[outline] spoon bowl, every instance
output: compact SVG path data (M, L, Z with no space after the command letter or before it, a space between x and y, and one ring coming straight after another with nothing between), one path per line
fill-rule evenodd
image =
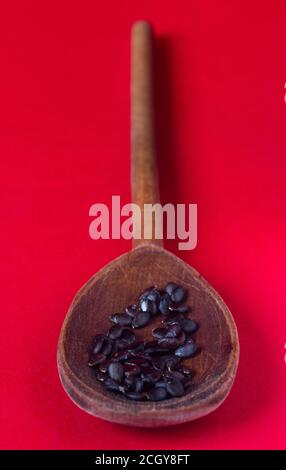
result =
M58 349L58 369L63 386L70 397L80 408L93 415L109 421L136 426L165 426L193 420L205 415L217 408L227 396L234 380L239 356L239 346L237 332L233 319L226 305L218 294L195 270L180 259L162 248L151 244L144 244L114 260L98 272L80 289L70 308L61 332ZM88 360L88 350L96 333L104 333L110 326L109 314L124 311L125 306L136 302L140 293L147 287L153 285L163 288L171 280L188 289L188 303L192 309L190 317L200 323L195 338L202 351L197 356L184 360L184 364L193 369L195 374L190 392L179 398L173 398L160 402L136 402L108 391L96 380L93 370L87 366ZM160 324L163 316L157 316L146 328L135 330L140 339L151 339L151 331Z

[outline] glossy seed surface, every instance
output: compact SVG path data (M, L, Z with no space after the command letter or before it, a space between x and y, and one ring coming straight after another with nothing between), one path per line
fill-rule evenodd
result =
M180 322L180 325L182 329L184 332L189 334L194 333L197 329L197 323L193 320L186 318Z
M167 332L168 332L168 329L166 328L157 328L152 331L152 333L153 337L157 339L161 339L165 337Z
M130 316L133 318L136 314L138 310L138 308L136 304L133 304L126 307L125 312Z
M123 329L123 327L117 324L110 328L108 333L108 337L114 340L119 338L121 336Z
M135 328L140 328L145 326L149 323L150 319L150 313L148 312L139 312L135 317L132 322L132 327Z
M119 314L117 313L110 316L110 320L115 323L120 325L121 326L127 326L131 325L132 319L132 317L126 313Z
M104 386L105 386L107 390L114 391L119 391L119 384L109 377L108 376L104 382Z
M186 291L183 287L179 286L177 288L173 290L172 294L170 296L172 302L176 304L183 302L186 296Z
M180 362L180 358L178 356L172 355L173 356L169 356L167 360L166 359L165 368L166 368L170 371L171 370L175 370L178 366Z
M133 331L129 329L125 328L122 331L120 338L123 341L129 345L135 344L134 343L136 337Z
M167 387L166 388L168 393L173 397L179 397L183 395L184 393L184 387L182 383L178 380L174 379L167 383Z
M184 377L185 377L183 373L175 370L176 371L169 371L164 374L164 378L169 379L173 379L181 381L183 381Z
M123 377L124 373L124 369L122 365L118 362L112 362L108 367L108 373L110 378L116 382L120 383Z
M151 401L159 401L163 400L167 397L167 393L166 388L162 387L156 387L147 393L147 398Z
M159 305L159 310L161 314L166 315L169 313L170 313L170 311L169 307L170 307L172 303L171 299L169 295L165 293L161 298Z
M157 305L155 301L149 299L149 298L145 298L141 300L140 305L140 310L143 312L147 312L153 315L157 313Z
M126 376L138 375L139 374L141 370L139 366L135 364L129 364L125 363L124 366L124 372Z
M134 391L128 392L127 393L126 391L125 396L128 398L132 400L140 400L140 401L144 400L145 396L145 394L143 393L138 392Z
M113 313L109 318L113 324L105 334L98 334L94 337L90 350L88 365L92 368L95 378L111 393L123 394L128 399L138 401L159 401L176 397L180 397L191 390L193 375L193 370L184 364L184 359L192 357L200 351L192 336L198 328L198 324L187 315L191 310L189 306L183 304L187 297L187 290L183 287L174 282L169 282L162 291L156 286L148 287L138 298L137 303L131 304L126 307L124 313ZM152 329L151 335L143 341L136 329L145 327L150 323L155 323L156 327ZM161 316L161 326L158 326L157 316Z
M132 354L136 354L139 353L144 350L144 345L143 341L139 341L135 339L134 341L126 346L126 350L127 348Z
M174 323L178 323L182 320L184 320L185 316L181 313L174 312L173 309L163 320L163 324L166 325L170 325Z
M146 369L142 371L141 376L142 380L146 382L154 383L159 380L161 376L161 372L157 370L150 368L146 368Z
M197 346L196 344L192 342L188 342L179 347L175 350L175 355L182 358L188 358L194 355L197 351Z
M176 288L179 287L178 284L177 284L173 282L170 282L165 286L165 290L170 296Z
M101 353L105 355L105 356L109 356L111 354L113 347L113 343L111 339L106 338L104 341L103 345L101 349Z
M173 338L178 337L181 331L181 327L180 324L176 323L174 323L169 326L165 335L165 338Z
M179 339L177 338L167 338L167 337L158 341L159 346L163 348L170 349L174 349L178 347L180 343Z
M121 350L123 351L119 351L113 354L111 358L113 360L111 361L119 362L123 361L127 359L129 355L129 352L126 350Z
M181 313L185 314L191 311L191 307L186 305L184 306L176 306L176 307L171 309L173 313L174 312L177 313Z

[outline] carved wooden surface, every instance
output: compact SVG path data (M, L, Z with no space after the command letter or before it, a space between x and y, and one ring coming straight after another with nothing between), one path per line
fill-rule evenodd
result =
M94 415L111 421L138 426L160 426L179 423L195 419L208 413L217 408L227 395L233 382L238 362L239 348L236 328L229 310L216 292L195 270L178 258L160 247L144 245L118 258L98 272L78 293L70 309L62 329L58 352L58 367L63 386L74 402L84 410ZM92 369L87 366L88 358L88 350L95 335L106 331L111 324L107 317L112 313L122 311L125 306L135 302L143 289L151 285L156 285L161 288L170 280L181 284L188 289L189 295L188 301L192 308L190 317L198 321L200 327L195 337L198 344L201 348L201 353L195 357L185 360L185 364L193 368L195 373L193 388L186 396L166 400L162 402L135 402L107 391L95 378ZM151 331L162 319L161 315L145 329L135 331L143 338L151 337Z

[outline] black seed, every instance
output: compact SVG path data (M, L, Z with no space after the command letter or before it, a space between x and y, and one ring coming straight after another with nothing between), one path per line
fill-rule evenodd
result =
M148 367L149 363L148 361L143 359L137 358L129 358L125 363L125 365L135 365L141 367Z
M112 351L111 355L112 355L118 351L119 350L117 346L116 342L120 340L121 339L116 339L118 340L114 340L113 343L112 347Z
M180 306L171 308L172 312L179 313L184 313L184 314L189 312L191 311L191 307L186 305L187 306Z
M151 286L144 290L142 294L140 295L139 300L140 301L148 297L149 294L155 289L157 288L155 286Z
M163 371L165 369L166 361L167 361L169 356L164 356L165 355L161 356L157 356L153 358L152 363L153 367L158 370Z
M115 341L116 347L116 351L121 351L126 349L127 343L123 340L120 338Z
M173 282L169 282L165 287L165 291L170 295L174 292L173 291L179 287L179 285Z
M106 374L100 371L97 371L96 374L96 379L101 382L104 382L106 379Z
M178 371L174 371L169 371L165 373L164 372L164 377L168 379L173 379L181 381L185 378L184 374Z
M125 310L127 314L133 318L136 314L138 310L137 305L133 304L129 306L125 308Z
M113 343L111 339L107 338L105 338L105 340L101 349L101 353L105 355L105 356L109 356L112 352L113 347Z
M155 344L153 347L151 345L146 348L145 350L146 354L147 352L151 357L159 355L166 354L168 353L168 348L161 346L158 345L158 342L156 346Z
M175 355L182 358L187 358L192 356L196 353L198 349L197 345L193 342L187 342L181 346L178 347L175 351Z
M143 298L140 302L140 308L142 312L147 312L151 313L151 311L153 303L152 301L147 299L148 298Z
M168 338L173 338L177 337L180 333L181 332L181 328L179 324L177 323L173 323L172 326L171 324L167 330L165 337Z
M139 379L135 376L131 376L133 375L129 376L124 376L124 383L130 388L134 388L136 380Z
M152 368L142 368L142 371L141 376L144 382L145 381L150 383L154 383L159 380L161 376L161 372Z
M89 360L88 365L92 367L93 366L97 365L105 361L106 357L104 354L100 353L94 354L92 353L89 358Z
M142 312L147 312L153 315L157 313L157 306L155 301L149 300L147 297L146 299L142 299L140 302L140 308Z
M104 360L103 362L99 364L99 371L105 374L107 371L108 367L111 362L110 360Z
M135 328L139 328L145 326L149 323L150 319L150 313L146 312L139 312L133 320L132 323L132 327Z
M132 319L127 313L117 313L110 316L110 320L114 323L118 324L121 326L127 326L131 325Z
M114 391L119 391L119 384L117 383L109 377L108 376L104 382L104 386L105 386L107 390Z
M159 305L159 311L164 315L168 315L166 314L170 313L169 307L170 307L172 303L169 295L165 293L161 298Z
M144 358L133 356L135 357L131 356L127 359L126 364L129 365L135 365L141 368L142 367L144 368L149 367L152 365L151 362L151 358L149 358L149 356L143 359Z
M113 340L117 339L121 336L123 329L123 327L118 324L116 324L110 328L108 333L108 337L112 339Z
M155 357L152 362L153 366L158 370L162 370L163 371L165 369L170 370L174 368L179 364L181 360L179 357L169 354L168 355L164 355Z
M154 385L155 388L159 388L157 387L162 388L160 387L166 388L167 384L167 381L162 380L158 380L160 381L157 381Z
M133 354L139 353L144 350L144 343L143 341L139 341L135 340L135 341L127 346L128 351L129 351Z
M178 347L180 343L179 339L177 338L164 338L160 340L158 340L158 345L163 348L170 349L174 349Z
M144 400L145 398L145 394L143 393L132 391L130 392L125 392L125 396L130 399L135 400Z
M167 396L167 392L165 388L163 387L159 387L151 390L147 393L147 399L151 401L159 401L164 400Z
M185 300L187 291L183 287L179 286L174 290L173 291L170 297L171 297L171 301L176 304L178 304L184 301Z
M119 383L121 382L124 374L124 370L122 365L118 362L112 362L108 367L108 373L110 378L116 382Z
M134 364L129 364L125 363L124 366L124 372L126 376L137 375L140 373L140 367L138 365Z
M170 312L167 317L163 320L163 323L166 325L170 325L174 323L178 323L185 318L183 314L179 313L173 313L173 310L171 314Z
M184 393L184 387L182 383L178 380L174 379L167 383L167 392L173 397L179 397L183 395Z
M168 354L170 352L170 348L158 346L152 353L149 354L153 357L160 357L160 356Z
M177 367L180 362L181 359L179 357L172 355L170 355L166 361L165 364L165 366L169 371Z
M133 344L136 338L134 332L130 329L124 328L126 329L123 329L120 339L129 345Z
M126 350L119 351L113 354L112 357L112 361L120 362L127 359L129 355L129 351L125 349Z
M103 344L104 342L105 336L101 334L97 334L99 335L96 335L93 341L92 352L94 354L96 354L100 352Z
M146 297L147 299L152 301L156 303L156 305L158 305L160 301L161 295L157 288L154 287L154 288L150 290Z
M152 359L151 358L145 351L145 353L135 352L132 351L131 353L129 362L133 361L135 359L147 361L151 362Z
M144 384L143 380L139 379L137 379L134 384L134 391L138 393L143 391L144 385Z
M152 331L153 338L154 337L158 339L160 339L164 338L168 330L165 328L157 328Z
M180 322L181 327L185 333L186 333L190 334L195 332L198 326L197 323L193 320L186 318Z

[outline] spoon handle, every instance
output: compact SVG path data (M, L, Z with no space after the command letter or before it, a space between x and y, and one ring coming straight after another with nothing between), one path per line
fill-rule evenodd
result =
M150 243L162 246L162 240L155 238L154 221L154 216L149 217L149 221L143 218L144 210L144 204L155 204L160 202L159 196L158 175L156 161L154 138L153 107L152 66L152 29L150 24L144 21L138 21L132 26L131 41L131 180L132 202L139 206L141 212L140 215L133 213L133 226L135 235L133 239L133 248L143 243ZM140 235L141 233L141 238L134 238Z

